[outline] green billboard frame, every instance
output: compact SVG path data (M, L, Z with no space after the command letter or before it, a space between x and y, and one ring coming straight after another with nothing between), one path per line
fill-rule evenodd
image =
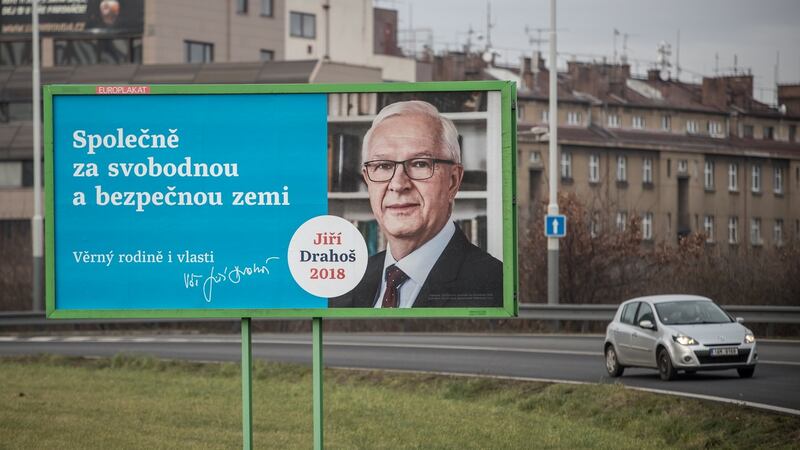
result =
M500 92L501 155L503 280L503 306L478 308L402 308L394 309L372 308L262 309L153 309L131 310L108 309L86 310L58 310L55 292L57 269L55 265L54 172L53 100L56 96L79 95L95 95L98 87L108 85L49 85L43 87L44 119L45 204L46 315L48 319L114 319L118 318L213 319L256 317L269 318L340 318L344 319L399 318L505 318L518 316L518 278L516 184L516 83L508 81L466 81L458 82L340 84L282 84L236 85L147 85L149 93L140 95L211 95L244 94L371 93L455 92Z

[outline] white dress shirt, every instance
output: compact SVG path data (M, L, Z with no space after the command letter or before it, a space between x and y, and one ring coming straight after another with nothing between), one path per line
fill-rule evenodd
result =
M388 267L394 264L399 268L409 277L399 288L399 307L404 308L412 307L416 298L434 265L450 241L456 230L454 223L449 218L446 225L431 239L408 255L398 261L392 256L390 244L387 245L383 268L381 275L381 285L373 307L380 308L386 288L385 274Z

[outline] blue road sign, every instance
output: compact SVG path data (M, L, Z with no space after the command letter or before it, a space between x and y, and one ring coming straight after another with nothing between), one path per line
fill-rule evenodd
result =
M548 237L553 237L560 238L566 235L566 215L547 215L545 218L545 235Z

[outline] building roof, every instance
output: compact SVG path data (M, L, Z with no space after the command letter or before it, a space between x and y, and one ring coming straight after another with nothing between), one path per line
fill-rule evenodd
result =
M585 146L597 148L611 148L637 150L666 151L727 155L800 160L800 144L777 141L750 139L743 139L735 137L717 138L700 135L692 135L662 132L607 129L595 126L581 127L559 126L558 131L559 144L564 145ZM535 135L530 131L530 127L525 126L519 128L518 135L522 142L538 142Z
M276 61L253 63L172 64L140 65L98 65L64 66L42 68L41 79L42 84L101 84L105 83L122 84L193 84L197 83L218 84L302 83L312 82L319 60L304 60L302 61ZM32 74L30 65L0 69L0 101L30 101L32 96ZM374 68L358 66L348 66L349 73L362 72L361 78L374 78ZM338 63L325 62L322 65L344 66Z

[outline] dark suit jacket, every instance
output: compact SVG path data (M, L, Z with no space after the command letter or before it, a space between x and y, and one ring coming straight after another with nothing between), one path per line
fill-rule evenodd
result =
M498 260L469 242L457 226L454 235L432 268L412 307L503 307L502 288L502 263ZM385 257L385 251L372 256L369 260L365 274L360 283L349 293L329 300L329 307L346 307L373 308L380 285Z

